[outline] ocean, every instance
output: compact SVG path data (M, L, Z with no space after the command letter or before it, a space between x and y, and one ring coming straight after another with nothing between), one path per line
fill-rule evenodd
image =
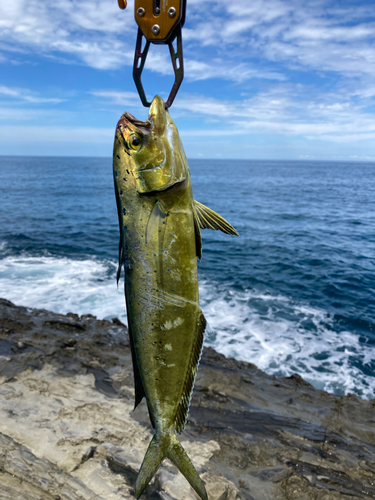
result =
M240 238L208 230L203 230L203 257L199 265L201 306L210 326L204 342L223 354L253 363L269 374L286 376L297 373L317 388L337 394L354 393L363 398L375 399L375 163L286 161L190 160L194 197L226 218L239 232ZM41 308L63 313L92 314L102 319L117 317L126 322L123 287L123 277L117 289L115 276L119 233L110 158L34 157L0 157L0 296L23 306Z

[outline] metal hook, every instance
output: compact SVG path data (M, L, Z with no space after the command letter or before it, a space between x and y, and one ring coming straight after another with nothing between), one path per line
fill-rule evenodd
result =
M165 106L167 110L172 104L180 87L184 77L184 72L183 51L181 29L181 23L176 27L175 37L168 42L170 53L171 58L175 76L175 80L167 101L166 100ZM177 42L177 51L174 50L173 42L176 38Z
M142 52L142 40L144 36L139 27L138 30L136 45L133 69L133 78L138 91L138 93L142 102L145 107L150 107L151 103L147 101L147 100L141 79L141 76L146 59L150 44L150 41L146 40L146 43Z
M168 42L169 49L175 76L175 80L168 98L165 104L166 109L171 106L182 83L184 76L183 51L182 46L181 26L179 23ZM140 28L138 29L133 70L133 78L141 100L145 107L150 107L151 103L147 100L141 79L142 72L145 64L150 44L150 41L146 39L145 45L142 51L142 43L144 36ZM176 38L177 40L177 50L174 49L173 43Z

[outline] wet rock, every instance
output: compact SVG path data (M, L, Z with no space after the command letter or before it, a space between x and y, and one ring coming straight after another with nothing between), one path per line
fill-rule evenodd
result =
M208 496L210 500L239 500L241 497L239 491L233 482L230 481L223 476L218 476L213 477L208 474L201 476L206 483L206 489Z
M126 329L126 327L119 319L115 317L116 318L112 318L111 320L115 325L125 327Z
M64 315L18 307L6 300L0 298L0 500L121 500L134 498L134 483L152 434L146 404L142 404L133 412L134 381L126 326L115 318L111 321L97 320L92 316ZM279 379L265 374L254 365L227 358L207 347L203 352L186 428L180 439L204 481L210 500L350 500L375 497L375 401L364 401L353 395L339 397L315 389L298 375ZM170 461L166 460L142 497L151 500L197 500L196 494Z

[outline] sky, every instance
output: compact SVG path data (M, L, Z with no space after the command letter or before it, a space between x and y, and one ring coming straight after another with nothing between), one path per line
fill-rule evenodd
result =
M184 48L185 78L170 112L179 130L188 158L324 160L341 161L375 161L375 10L373 1L293 0L187 0L186 22L182 32ZM132 69L137 29L134 19L134 2L129 0L126 11L120 10L116 0L61 0L54 2L43 0L8 0L0 3L0 155L111 156L115 126L122 113L128 111L144 121L149 111L141 105L132 77ZM158 94L166 99L174 80L168 47L151 45L143 75L143 82L148 97Z

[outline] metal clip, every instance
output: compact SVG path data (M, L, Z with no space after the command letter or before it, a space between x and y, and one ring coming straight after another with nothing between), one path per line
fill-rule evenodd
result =
M168 44L173 67L175 76L175 80L168 98L165 104L166 109L172 105L180 86L183 80L184 74L183 56L182 45L181 27L179 24L175 31L173 39L169 39ZM142 43L144 35L139 27L137 38L133 70L133 78L142 102L145 107L149 107L152 103L147 100L141 79L142 73L146 59L150 44L150 40L147 40L142 52ZM177 40L177 51L175 51L173 43L176 38Z
M133 70L133 78L142 102L145 107L149 107L152 104L147 100L141 79L142 72L144 67L150 44L168 44L175 76L175 80L168 98L165 104L166 108L171 106L182 82L184 77L184 70L181 29L185 21L186 9L186 0L135 0L135 19L138 25L138 29ZM127 4L127 0L118 0L120 8L124 9ZM143 36L146 42L142 51ZM173 43L176 40L177 49L174 48Z

